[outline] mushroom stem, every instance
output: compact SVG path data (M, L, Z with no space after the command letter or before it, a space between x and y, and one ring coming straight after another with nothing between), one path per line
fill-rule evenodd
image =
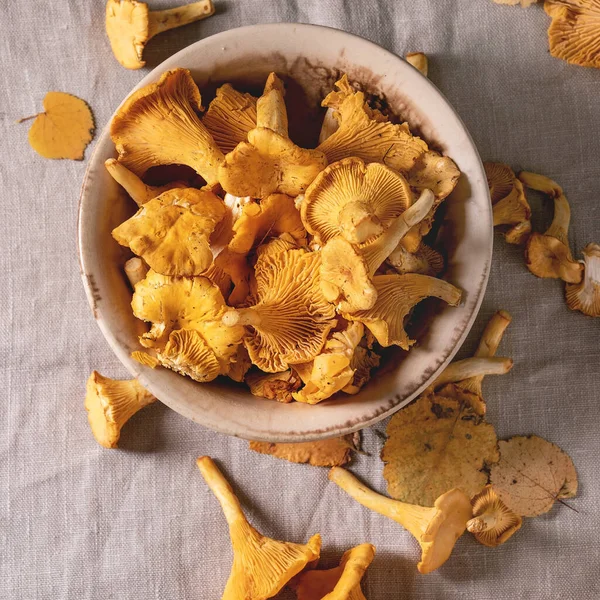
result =
M319 136L318 143L321 144L339 129L339 121L335 117L335 110L330 107L326 111L321 128Z
M215 10L212 0L201 0L194 3L166 10L149 12L149 39L160 33L209 17L214 14Z
M124 269L126 275L132 287L135 288L135 285L144 279L149 269L148 265L139 257L134 257L125 262Z
M357 200L347 203L338 214L338 223L343 236L349 243L359 244L364 242L370 238L380 235L383 231L383 227L378 217L373 214L366 203Z
M252 326L259 326L261 322L261 318L257 311L250 309L231 309L224 314L222 318L222 323L228 327L232 327L237 325Z
M493 529L497 523L497 517L493 514L485 513L481 515L472 519L467 522L467 530L472 533L479 533Z
M505 357L474 357L452 362L440 375L436 380L433 387L438 388L446 384L457 382L472 378L482 378L486 375L500 375L508 373L511 369L513 365L513 360Z
M246 518L241 508L241 506L230 485L212 459L207 456L203 456L197 459L197 465L205 481L220 503L226 519L230 527L242 521L246 523Z
M263 94L257 101L256 109L257 111L257 122L256 124L258 128L267 128L284 137L288 138L288 124L287 111L284 100L284 96L285 92L283 82L272 72L267 79Z

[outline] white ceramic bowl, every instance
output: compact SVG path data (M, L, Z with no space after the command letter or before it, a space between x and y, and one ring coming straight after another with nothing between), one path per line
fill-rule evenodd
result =
M368 385L356 396L343 395L313 406L299 403L283 404L254 397L243 387L223 380L202 385L166 369L147 369L129 357L139 346L137 339L141 323L133 317L130 306L131 294L121 268L127 256L110 235L111 229L133 213L133 207L103 167L104 160L116 155L106 127L98 140L83 183L80 205L78 234L82 276L93 313L108 342L127 369L160 400L183 415L216 431L249 439L286 442L315 440L356 431L385 418L415 398L455 355L473 324L485 291L491 260L493 233L491 208L484 170L479 155L462 121L434 85L403 60L371 42L341 31L318 26L295 24L270 24L245 27L224 32L198 42L177 53L146 76L135 89L157 80L162 73L177 66L190 69L200 88L213 81L263 81L271 70L292 77L303 89L309 101L318 102L329 90L341 71L371 92L385 97L393 110L407 120L425 139L453 159L462 171L461 181L448 201L443 227L444 247L448 253L446 279L464 290L462 305L454 309L437 303L417 344L406 357L375 373Z

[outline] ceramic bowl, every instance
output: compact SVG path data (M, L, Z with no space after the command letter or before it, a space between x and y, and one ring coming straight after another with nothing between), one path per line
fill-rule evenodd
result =
M368 41L341 31L318 26L294 24L272 24L245 27L220 33L185 48L148 74L135 89L157 80L163 72L179 66L190 69L201 90L217 81L262 83L271 70L294 80L295 94L303 95L305 103L317 105L342 71L369 92L380 96L434 147L451 157L463 172L458 187L445 204L442 230L443 244L448 256L446 279L464 290L462 304L455 309L435 302L427 312L417 345L399 360L390 360L355 397L343 394L314 406L298 403L282 404L252 396L244 387L224 379L202 385L166 369L147 369L129 357L131 352L140 348L137 340L141 323L133 317L130 305L131 293L121 267L127 256L110 235L113 228L133 213L134 207L106 172L103 162L116 154L106 127L98 140L83 183L80 203L78 236L82 277L93 313L106 339L126 368L163 403L190 419L219 432L254 440L289 442L315 440L349 433L380 421L414 399L450 361L468 334L482 301L489 275L493 235L491 208L484 170L478 153L461 119L433 84L401 58Z

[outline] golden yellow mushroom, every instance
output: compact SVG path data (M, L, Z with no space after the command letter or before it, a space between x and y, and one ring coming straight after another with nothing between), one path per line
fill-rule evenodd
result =
M583 277L580 283L576 284L567 284L566 289L566 298L568 306L573 310L577 310L589 316L596 317L600 317L600 245L596 244L589 244L583 249L584 265Z
M219 182L225 191L235 196L249 196L261 199L276 192L295 196L303 192L327 163L326 157L319 151L300 148L289 139L287 128L287 115L283 97L283 85L273 72L268 78L263 95L257 102L257 118L256 127L250 130L247 135L248 141L239 143L226 157L219 170Z
M420 301L431 296L436 297L455 307L460 302L461 292L458 288L445 281L424 275L409 273L404 275L382 275L373 277L373 284L377 292L377 301L371 309L359 311L352 313L344 313L344 317L350 320L362 322L371 332L382 346L398 345L406 351L415 342L408 337L404 327L404 322L411 309Z
M252 95L235 90L229 83L217 88L216 96L211 102L207 111L202 121L223 153L229 153L236 147L238 143L247 141L248 132L257 126L257 113L256 109L257 99Z
M479 542L488 547L496 547L504 543L519 530L522 524L522 518L507 507L498 496L491 485L487 485L483 490L472 499L473 513L474 517L467 522L467 530L472 533Z
M157 83L150 84L133 93L118 110L111 124L110 133L117 150L119 161L141 178L150 167L158 165L183 164L191 167L211 186L218 182L218 168L224 159L224 155L195 112L201 110L201 98L200 93L189 71L181 68L164 73Z
M113 53L122 66L129 69L140 69L146 64L142 59L143 51L148 41L157 34L206 18L214 14L214 7L211 0L203 0L175 8L159 11L150 11L145 3L135 0L108 0L106 7L106 17L105 24L107 33Z
M221 600L265 600L276 595L289 580L305 568L307 564L319 558L321 543L319 533L312 536L306 545L277 541L263 536L247 521L239 502L231 487L210 457L204 456L197 459L197 464L207 484L219 501L228 524L234 556L231 572Z
M384 165L377 163L366 164L361 158L350 157L332 164L322 171L306 191L301 207L302 220L308 232L318 237L322 244L339 235L352 243L362 243L381 234L390 223L412 204L412 194L408 183L404 177Z
M296 577L291 586L294 590L298 600L366 600L359 585L375 554L375 546L367 543L352 548L344 553L338 567L327 570L306 570Z
M109 159L105 161L105 167L116 182L121 185L132 199L140 206L152 199L171 189L189 187L185 182L176 181L162 186L151 186L146 184L136 175L115 159Z
M284 250L260 253L255 268L256 291L252 306L228 311L223 318L223 323L228 326L246 326L244 342L253 363L263 371L272 373L286 370L289 365L310 361L320 352L330 331L336 324L334 307L326 301L320 290L318 274L321 262L319 253L305 251L301 249Z
M570 207L561 187L556 183L547 177L533 173L521 172L518 177L527 187L541 192L554 199L554 217L550 226L544 234L532 233L527 242L525 249L525 257L527 266L534 275L543 278L559 278L569 283L579 283L582 278L583 266L573 259L568 240L568 231L570 220Z
M275 400L279 402L288 403L293 400L292 392L296 391L301 385L301 379L291 370L289 369L279 373L264 373L260 371L252 372L247 375L244 380L253 395L271 400Z
M433 276L439 275L443 270L445 265L443 256L438 252L425 244L421 244L415 253L408 252L400 243L386 259L386 263L392 267L398 274L412 273L416 273Z
M405 60L414 67L426 77L428 76L428 60L427 55L421 52L413 52L405 55Z
M381 357L370 348L367 343L367 336L365 335L358 346L355 349L350 362L350 367L354 372L353 378L347 385L342 388L343 392L349 394L357 394L362 388L371 378L371 370L379 366Z
M144 407L156 401L155 397L147 391L136 379L123 381L114 380L103 376L94 370L88 379L86 388L85 407L88 413L88 420L94 436L99 444L106 448L116 448L122 427L137 412Z
M472 508L468 496L459 489L453 489L440 496L435 502L434 506L430 508L409 504L388 498L369 489L350 473L341 467L333 467L329 473L329 478L362 505L397 522L414 536L420 545L422 552L421 560L417 566L420 573L428 573L434 571L447 561L451 554L457 540L465 531L467 522L472 518Z

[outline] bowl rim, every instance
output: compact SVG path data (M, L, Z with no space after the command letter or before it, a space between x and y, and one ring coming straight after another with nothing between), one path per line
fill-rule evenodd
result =
M131 94L144 86L157 80L161 74L176 67L172 64L195 48L210 44L216 44L234 35L251 32L255 35L274 29L299 29L316 32L334 32L352 41L360 43L393 60L406 62L402 57L363 37L334 27L304 23L283 22L279 23L253 24L225 30L203 38L183 48L154 67L139 81L116 108L98 137L91 153L81 187L77 212L77 251L80 274L93 316L109 346L126 369L156 396L150 376L138 368L105 320L98 317L96 310L95 286L88 274L88 264L92 259L86 250L83 227L87 184L103 141L109 134L110 125L114 115ZM444 358L418 388L404 398L396 393L381 410L373 410L371 417L353 422L348 421L327 428L296 433L276 432L272 434L236 423L220 420L203 419L199 421L196 415L186 407L171 399L158 398L167 406L191 420L219 433L250 440L291 443L291 442L315 441L349 434L371 426L393 414L417 398L452 360L466 339L478 315L489 281L494 242L491 201L488 205L490 227L489 242L483 275L477 289L477 297L469 316L463 323L461 332ZM434 83L415 69L417 76L425 80L435 94L445 103L456 119L477 160L481 173L485 174L483 163L469 130L454 107Z

